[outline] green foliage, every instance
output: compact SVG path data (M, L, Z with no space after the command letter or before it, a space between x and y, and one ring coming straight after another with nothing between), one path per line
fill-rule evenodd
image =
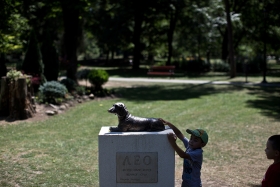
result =
M229 64L223 61L220 61L216 60L212 62L211 63L211 70L214 72L229 72L230 69Z
M88 78L88 76L91 71L90 69L81 69L83 70L79 70L77 73L77 79L82 80L87 80Z
M66 79L63 79L59 82L62 84L66 87L69 92L75 90L76 85L77 85L75 81L69 78L64 78Z
M210 64L209 64L205 61L201 59L193 59L191 60L183 60L181 63L181 68L186 71L192 73L199 73L208 72L210 69Z
M8 72L7 73L7 78L12 79L10 80L14 80L18 79L18 78L23 76L23 75L20 71L14 70L13 69Z
M22 45L24 42L21 37L22 32L29 28L27 22L29 21L22 15L21 15L17 9L21 6L22 2L21 1L1 0L0 3L0 21L1 19L0 26L0 52L5 54L17 51L17 52L21 51L23 46Z
M76 86L75 89L76 93L81 96L84 95L85 95L86 90L84 86Z
M264 62L263 58L264 60L264 58L259 56L255 56L255 57L249 60L248 63L248 69L249 73L260 73L262 68L262 66Z
M236 60L236 66L237 72L243 72L243 73L247 71L247 73L260 73L262 69L262 66L264 62L263 57L259 56L256 56L250 59L246 59L242 58Z
M92 69L88 75L88 79L91 84L94 85L96 90L102 90L102 85L107 82L109 78L109 74L104 70L100 69L93 69L93 71Z
M56 81L50 81L45 83L39 87L40 94L40 98L41 102L56 103L57 103L58 100L64 99L67 92L68 92L66 87L62 84Z

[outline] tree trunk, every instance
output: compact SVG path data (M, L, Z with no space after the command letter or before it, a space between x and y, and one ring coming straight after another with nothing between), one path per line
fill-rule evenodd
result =
M234 55L233 42L232 25L231 19L230 10L229 0L224 0L226 12L227 23L228 33L228 44L229 56L230 68L231 66L230 73L230 77L232 78L236 77L236 65L234 59Z
M77 54L78 40L80 33L80 29L79 12L78 8L79 1L70 0L72 1L61 0L61 4L62 8L64 25L64 44L67 61L67 77L75 81L77 81L76 75L77 71L78 64L77 61Z
M168 34L168 58L166 64L166 65L170 65L171 63L171 59L173 55L173 47L172 45L174 32L175 30L176 24L178 17L178 13L177 6L174 13L173 12L171 9L170 18L170 23L168 32L167 36Z
M0 100L0 115L7 116L9 115L9 91L8 82L7 82L8 80L4 77L1 78Z
M16 80L11 80L5 77L2 77L1 82L1 99L0 104L1 102L0 109L1 113L4 114L8 115L8 118L14 120L21 120L33 117L36 112L33 98L32 97L30 92L28 92L26 80L26 78L19 78Z
M6 76L7 70L7 66L6 68L5 62L6 58L5 60L5 54L0 52L0 79L2 76Z
M221 59L226 62L226 61L228 57L228 28L226 27L225 31L222 36L223 37L222 44L222 52Z
M144 20L143 10L140 10L142 9L138 7L141 7L141 2L139 2L135 1L135 7L134 22L133 41L134 45L133 56L133 69L135 70L139 69L140 65L141 51L141 42L140 40L142 32L142 24Z

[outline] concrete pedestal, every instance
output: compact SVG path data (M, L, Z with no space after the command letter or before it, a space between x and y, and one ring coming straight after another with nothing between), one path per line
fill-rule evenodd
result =
M100 187L174 187L175 177L175 157L174 151L167 139L167 134L173 132L170 128L163 131L155 132L110 132L108 127L102 127L100 131L98 140L99 152L99 179Z

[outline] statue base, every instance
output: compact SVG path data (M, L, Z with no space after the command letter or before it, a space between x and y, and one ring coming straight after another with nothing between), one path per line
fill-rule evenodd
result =
M141 186L149 187L153 187L174 186L175 180L175 158L174 150L168 141L167 134L173 132L170 128L163 131L153 132L110 132L109 127L102 127L100 131L98 140L99 154L99 187L143 187Z

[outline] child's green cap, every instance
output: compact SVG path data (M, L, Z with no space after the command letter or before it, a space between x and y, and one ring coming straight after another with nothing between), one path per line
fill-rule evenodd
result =
M207 132L202 129L197 129L193 130L187 129L186 132L195 136L201 138L204 143L207 144L208 140L208 136Z

